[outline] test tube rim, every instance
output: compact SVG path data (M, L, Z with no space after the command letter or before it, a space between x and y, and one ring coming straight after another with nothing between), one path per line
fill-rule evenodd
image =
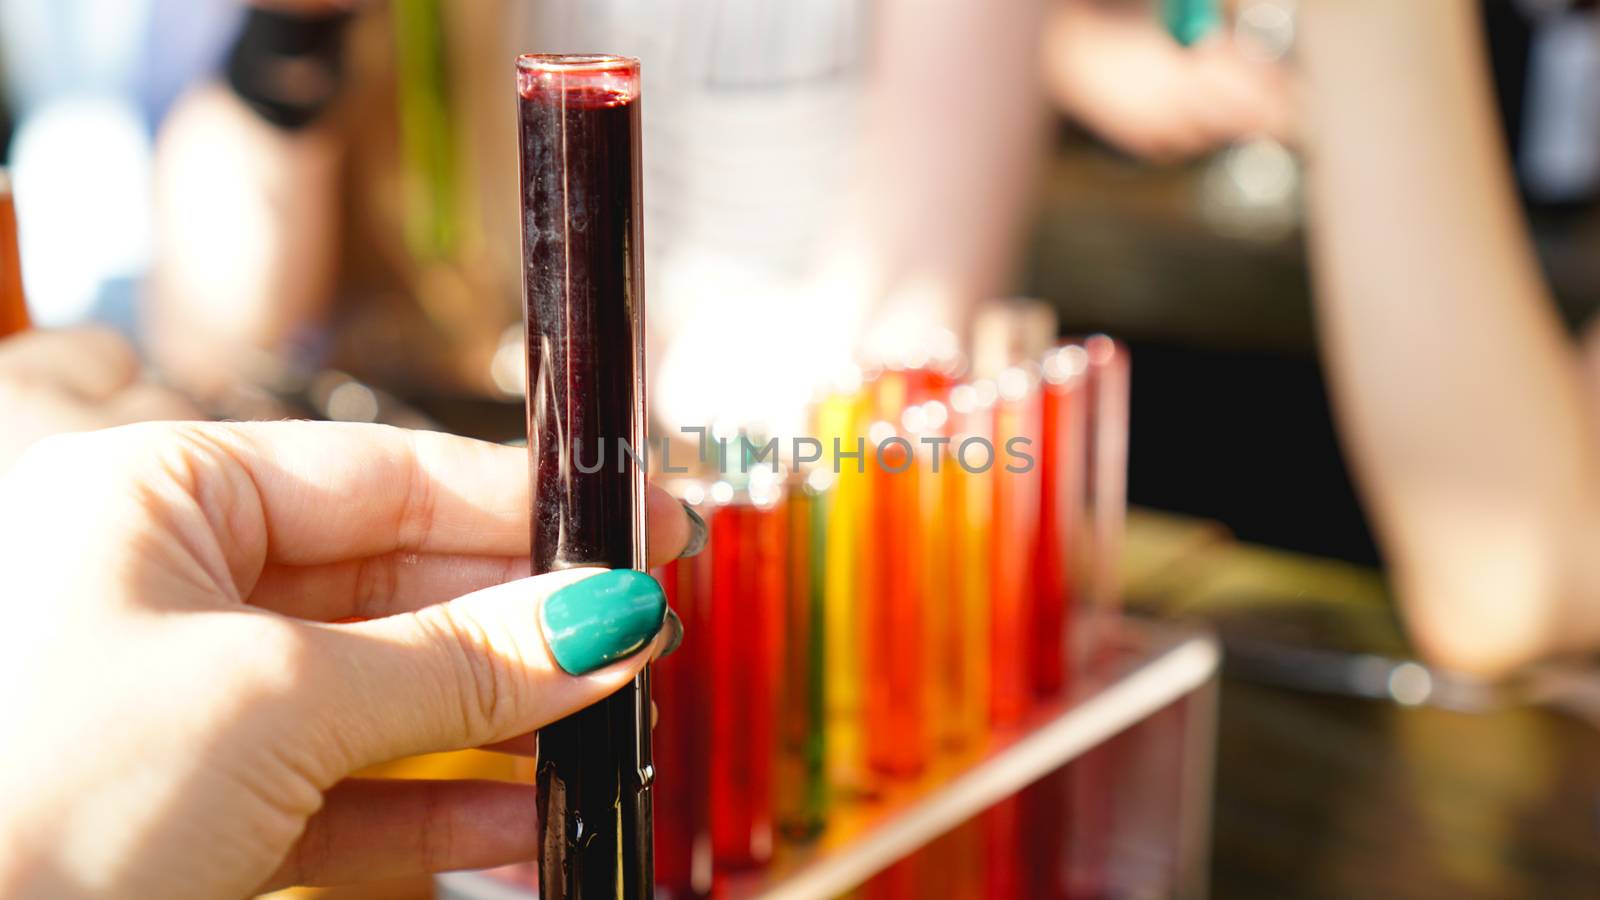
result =
M640 63L636 58L606 54L551 54L529 53L517 57L518 92L525 101L559 102L562 106L571 105L582 107L617 107L630 105L638 100L641 86Z
M638 74L641 62L636 58L612 54L584 53L579 54L523 53L516 58L518 71L529 72L595 73L621 73Z

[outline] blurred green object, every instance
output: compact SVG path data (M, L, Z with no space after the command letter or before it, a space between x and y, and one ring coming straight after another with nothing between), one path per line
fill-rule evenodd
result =
M434 262L452 259L460 242L458 166L455 143L457 134L451 105L448 56L445 25L439 0L395 0L392 6L393 24L399 59L398 86L402 148L407 192L406 236L411 252L419 261Z
M1181 44L1187 47L1196 44L1221 26L1223 21L1220 0L1161 0L1163 21L1170 34Z

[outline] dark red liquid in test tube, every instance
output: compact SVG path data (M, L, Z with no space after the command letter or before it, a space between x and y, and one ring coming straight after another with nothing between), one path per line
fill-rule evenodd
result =
M638 62L622 57L526 55L518 59L521 189L527 355L527 421L532 473L532 565L534 573L588 566L645 569L645 474L621 446L645 447L639 88ZM649 675L645 674L608 700L539 731L538 775L540 887L543 900L643 900L653 894Z
M709 617L711 692L711 820L717 875L764 864L771 858L775 836L774 776L782 620L787 578L787 516L780 500L758 504L743 492L723 499L711 518L712 593Z

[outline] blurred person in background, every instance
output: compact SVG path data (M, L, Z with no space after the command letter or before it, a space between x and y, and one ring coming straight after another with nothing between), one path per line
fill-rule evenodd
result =
M1302 3L1301 47L1316 266L1328 357L1349 442L1418 644L1436 660L1478 671L1502 671L1537 656L1600 642L1584 558L1592 506L1591 404L1581 355L1564 342L1523 233L1490 95L1477 10L1472 4L1348 4ZM513 205L464 201L509 183L510 129L501 59L508 8L493 0L452 9L407 0L382 11L400 38L351 21L352 2L265 3L247 17L222 83L194 89L167 123L157 166L161 233L150 334L163 365L201 393L257 358L327 355L326 343L356 336L361 349L403 371L419 335L463 347L454 376L483 390L516 305ZM836 363L863 345L892 356L895 340L922 329L962 330L972 301L1001 292L1027 200L1028 171L1039 142L1034 73L1062 108L1122 148L1162 160L1191 155L1240 137L1293 131L1287 79L1220 32L1186 49L1161 33L1148 4L1077 0L1019 3L1008 12L953 1L936 10L883 7L860 54L838 56L836 38L865 31L854 7L823 4L808 12L845 83L861 82L856 99L818 122L869 124L848 141L867 149L825 188L845 199L825 205L818 221L853 222L840 239L799 262L865 256L850 289L827 281L751 294L744 274L723 294L735 304L781 308L824 283L847 327L811 329L841 335L823 356ZM713 241L656 214L660 330L670 338L719 319L693 288ZM701 420L722 410L701 398L731 362L675 373L674 359L708 357L695 342L656 348L665 393L679 397L680 418ZM665 53L603 15L552 2L530 30L570 44L553 19L583 38L608 35ZM335 293L354 287L376 312L324 333ZM662 105L702 113L709 109L682 74ZM710 344L737 353L741 331L765 332L736 316ZM667 201L727 221L732 213L692 192ZM674 9L632 24L682 21L686 31L705 31L689 11ZM804 64L785 71L749 70L739 78L814 75ZM680 48L659 62L670 73L697 59ZM427 135L475 146L477 156L440 148ZM421 318L394 299L409 284ZM960 58L963 79L939 77ZM720 65L729 49L698 49ZM763 180L786 174L771 157ZM433 215L408 228L420 204Z
M1307 158L1310 244L1322 348L1345 445L1378 533L1409 632L1424 657L1449 668L1496 677L1545 657L1600 649L1600 341L1594 325L1576 342L1563 325L1534 251L1517 190L1544 204L1594 191L1600 138L1600 29L1582 3L1343 0L1301 0L1296 9L1297 110L1271 102L1285 74L1238 63L1218 40L1186 50L1152 33L1146 5L1089 2L1059 6L1050 74L1055 96L1105 139L1135 154L1164 160L1214 146L1243 125L1291 139ZM1519 65L1497 111L1489 49ZM1109 43L1072 39L1081 19Z
M1311 240L1322 338L1337 414L1413 638L1426 656L1448 667L1498 676L1544 656L1600 649L1600 332L1574 343L1560 319L1532 247L1495 110L1479 6L1454 0L1396 3L1379 0L1309 0L1302 4L1301 48L1311 198ZM1596 34L1591 20L1576 35L1593 59Z
M208 399L224 398L235 384L271 382L275 369L297 363L314 366L325 353L321 338L337 277L344 135L328 113L347 89L346 31L355 3L335 0L277 0L248 4L220 72L196 80L178 101L159 133L154 181L158 250L143 318L144 336L160 368L188 390Z
M300 59L285 87L309 70L339 90L299 106L293 122L271 115L270 84L231 77L190 91L166 125L159 145L157 191L162 248L146 318L152 347L163 368L197 391L210 394L252 360L340 361L397 387L515 398L520 392L519 259L510 60L516 50L604 49L644 59L647 234L654 399L659 413L675 421L754 420L790 426L815 384L866 345L882 356L959 327L973 298L1002 293L1024 218L1028 180L1044 123L1035 73L1039 1L890 3L596 5L568 2L398 0L389 4L303 5L251 11L239 47L249 54ZM755 397L725 371L757 367L769 374ZM217 221L232 221L248 239L218 231ZM955 83L946 77L958 57L965 75Z
M94 429L153 418L182 419L197 415L191 403L146 377L132 342L140 282L152 259L150 217L151 137L157 124L187 81L211 68L224 46L235 8L209 0L0 0L0 48L7 105L14 125L2 190L6 219L0 256L6 269L0 304L13 314L0 323L0 471L4 471L31 442L50 434ZM24 308L21 272L25 272L29 297ZM96 327L72 327L88 321L103 323Z
M506 61L518 47L606 46L646 57L652 335L658 415L686 422L737 419L790 427L816 384L863 352L881 362L956 346L978 300L1006 293L1029 204L1033 163L1041 151L1046 97L1129 150L1169 160L1286 125L1284 80L1220 34L1187 51L1163 33L1148 3L1093 0L916 3L606 9L562 2L293 0L154 0L107 9L93 1L2 0L13 105L23 114L16 155L22 168L28 277L43 325L102 318L137 336L161 374L215 414L249 418L272 408L234 403L239 385L278 387L334 364L406 393L514 397L521 391L514 148ZM760 382L722 377L742 364L774 374ZM46 433L60 423L45 415L25 434Z
M507 60L516 49L602 48L643 58L652 380L655 414L674 423L731 421L792 430L817 384L861 355L879 363L950 351L979 300L1006 294L1026 221L1049 98L1130 149L1169 159L1190 155L1243 136L1285 130L1285 80L1220 35L1187 52L1162 33L1147 4L1033 0L864 3L600 5L544 0L536 2L404 0L373 5L350 2L273 3L248 14L225 81L197 86L178 106L159 142L157 191L161 246L146 322L161 367L201 394L288 358L302 365L333 359L391 386L513 398L521 391L514 164ZM310 86L328 89L310 100L266 96ZM724 377L741 368L766 372L760 380ZM1100 89L1125 76L1138 91ZM257 56L269 60L257 80L247 77Z
M1590 414L1577 352L1564 345L1521 229L1488 90L1473 4L1333 4L1310 0L1300 10L1315 253L1328 357L1348 438L1419 646L1443 663L1496 672L1545 653L1600 640L1586 587ZM887 357L938 329L961 330L974 300L1002 292L1027 199L1028 172L1039 142L1035 73L1061 108L1132 154L1176 159L1256 134L1292 135L1288 78L1219 31L1186 48L1162 33L1149 3L1103 0L1019 1L1006 10L950 1L933 10L886 4L869 24L854 5L820 4L789 20L812 26L824 68L798 63L753 62L722 46L686 47L661 36L708 32L688 7L615 18L565 3L535 4L518 32L556 43L631 42L662 71L645 106L699 114L661 118L657 130L726 113L695 92L696 78L729 77L793 87L819 71L835 72L848 103L823 105L832 95L796 94L860 151L829 179L796 182L830 198L812 218L853 224L805 255L761 261L764 248L697 233L688 212L725 222L739 218L713 189L670 194L652 211L658 376L677 419L764 414L771 395L722 403L706 400L742 347L761 358L772 321L737 314L741 305L791 313L795 296L829 296L828 314L800 328L813 339L780 342L837 364L862 347ZM222 383L286 357L321 361L338 341L352 342L376 369L416 369L419 342L458 348L449 377L475 390L520 390L514 380L494 381L494 360L516 311L513 204L482 201L509 186L511 136L503 29L516 12L496 0L444 7L414 0L356 13L355 2L264 2L246 14L221 81L191 89L166 124L155 168L161 237L147 322L162 367L204 397ZM756 186L782 180L783 160L724 131L709 140L758 160ZM788 281L773 272L853 257L838 279ZM691 160L656 163L698 185ZM778 33L767 20L733 20L751 34ZM369 314L332 311L335 294L353 305ZM759 237L771 223L739 222ZM793 234L804 247L821 229Z
M34 321L48 328L93 319L132 333L140 284L155 254L150 224L153 134L178 95L191 81L216 67L237 19L238 5L210 0L0 0L0 58L7 104L16 122L7 157L23 223L22 250Z

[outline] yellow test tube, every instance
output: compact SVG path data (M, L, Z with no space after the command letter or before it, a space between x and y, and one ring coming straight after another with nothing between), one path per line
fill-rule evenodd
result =
M869 509L870 483L860 459L839 455L856 453L864 442L867 402L858 377L832 391L815 409L815 436L823 444L821 464L837 474L828 507L825 544L828 564L823 577L824 631L824 704L827 739L825 752L827 779L835 795L845 797L871 792L865 761L861 643L862 638L860 592L862 545L866 535L864 518Z
M991 561L993 532L994 469L984 467L987 456L982 442L993 442L993 411L999 395L994 382L981 381L955 388L951 395L952 442L951 447L951 520L960 572L955 603L962 644L952 697L953 707L949 735L958 746L981 745L989 729L990 614L992 599Z

